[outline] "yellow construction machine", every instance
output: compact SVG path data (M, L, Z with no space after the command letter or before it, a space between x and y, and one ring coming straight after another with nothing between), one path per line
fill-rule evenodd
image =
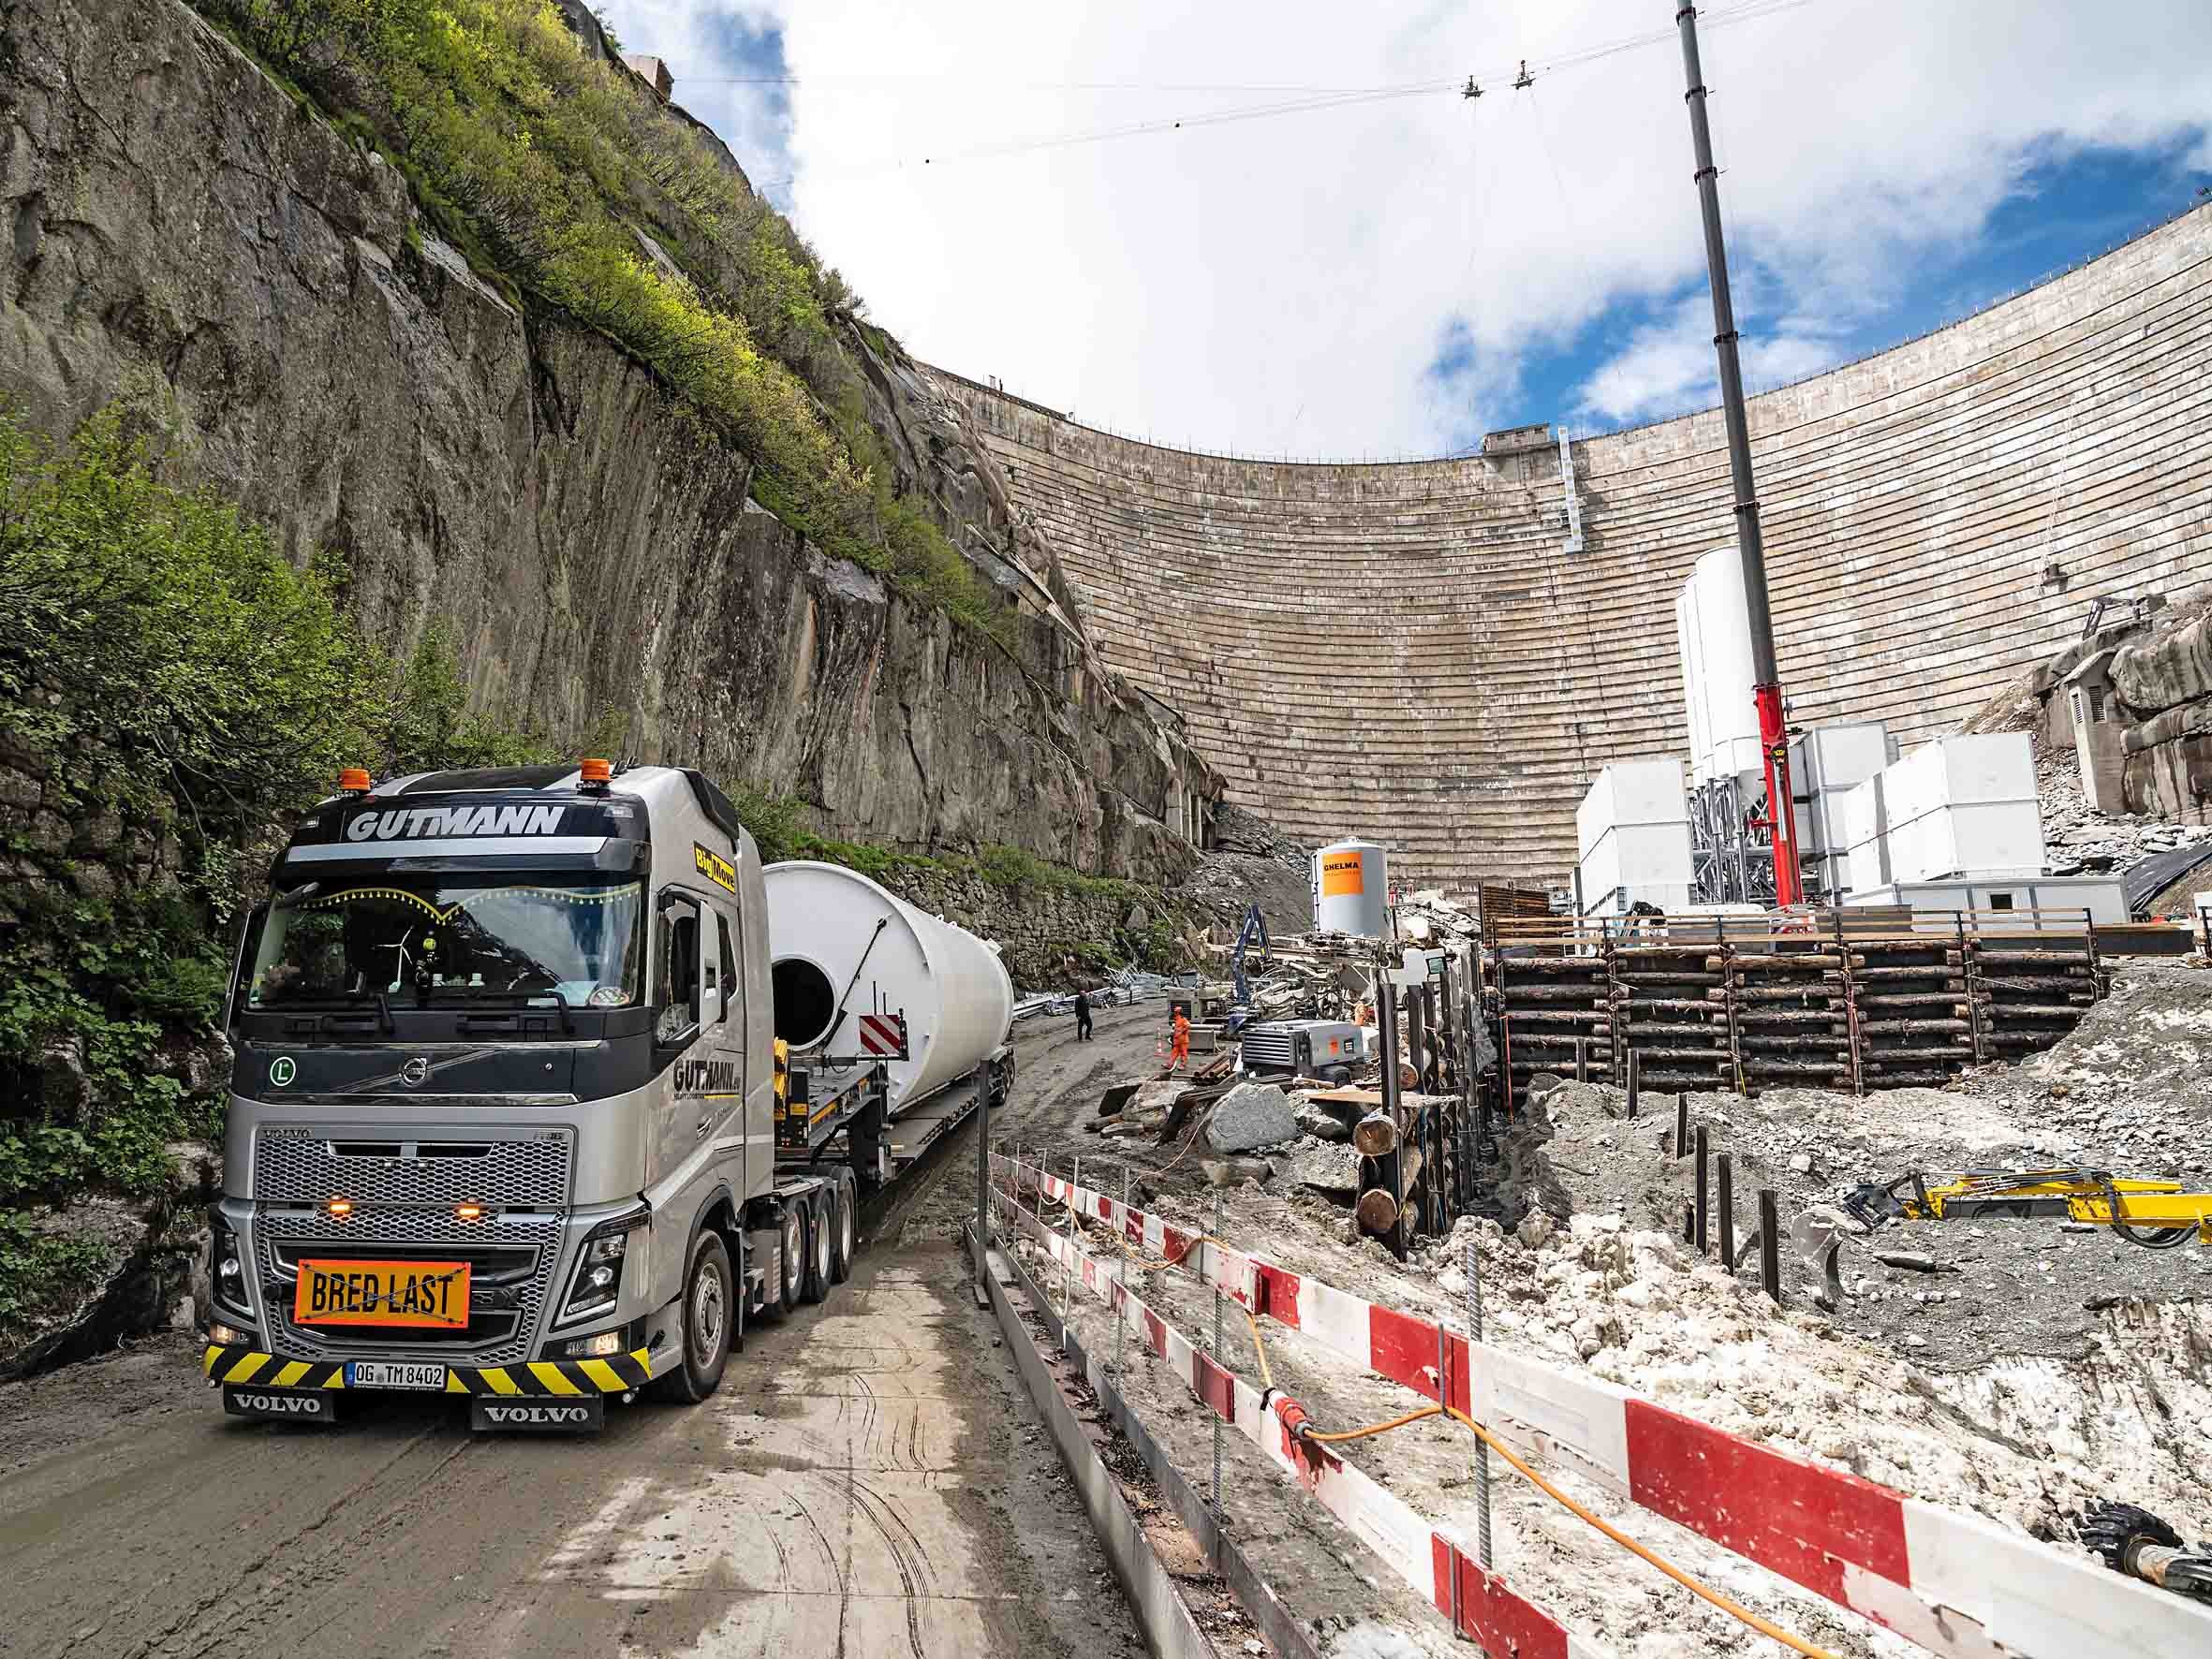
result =
M1909 1172L1885 1185L1863 1184L1845 1198L1844 1209L1872 1229L1889 1219L1931 1220L2002 1217L2055 1217L2110 1227L2126 1241L2148 1249L2172 1249L2194 1238L2212 1245L2212 1193L2187 1191L2180 1182L2117 1177L2108 1172L2078 1167L2020 1171L1969 1170L1935 1184L1922 1172Z
M2194 1238L2212 1245L2212 1193L2188 1191L2178 1181L2117 1177L2105 1171L2077 1167L2047 1169L1967 1171L1936 1183L1921 1172L1909 1172L1885 1185L1863 1184L1844 1198L1844 1209L1872 1229L1887 1221L2050 1217L2110 1227L2126 1241L2148 1249L2173 1249ZM2212 1603L2212 1541L2190 1551L2181 1536L2157 1515L2127 1503L2104 1502L2088 1508L2076 1522L2077 1536L2113 1570L2192 1599Z

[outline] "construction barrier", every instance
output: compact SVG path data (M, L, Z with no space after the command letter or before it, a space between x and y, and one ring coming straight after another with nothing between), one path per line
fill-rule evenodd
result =
M1416 1593L1432 1601L1458 1633L1478 1642L1490 1654L1517 1654L1522 1659L1608 1659L1610 1651L1573 1632L1506 1586L1500 1576L1483 1570L1471 1551L1337 1454L1297 1437L1298 1407L1280 1393L1262 1394L1200 1350L1127 1286L1118 1264L1102 1261L1016 1203L1020 1229L1110 1308L1115 1318L1187 1386L1200 1402L1258 1446L1277 1467L1296 1480Z
M1108 1197L1000 1157L994 1164L1146 1250L1179 1263L1252 1313L1301 1331L1348 1361L1465 1414L1529 1457L1557 1459L1635 1505L1665 1518L1920 1645L1956 1659L2122 1659L2212 1652L2212 1612L2001 1527L1725 1432L1585 1373L1503 1351L1191 1234Z

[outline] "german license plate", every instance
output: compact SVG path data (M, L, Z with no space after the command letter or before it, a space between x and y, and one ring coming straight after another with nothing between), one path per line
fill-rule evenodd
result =
M295 1291L293 1323L304 1326L372 1326L464 1329L469 1322L470 1268L466 1262L302 1259L300 1264Z
M353 1361L346 1365L346 1379L348 1388L382 1388L444 1391L447 1387L448 1371L443 1364Z

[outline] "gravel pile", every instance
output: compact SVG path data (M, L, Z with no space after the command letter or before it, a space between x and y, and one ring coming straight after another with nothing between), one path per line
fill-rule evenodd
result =
M1711 1150L1733 1157L1739 1251L1751 1238L1758 1188L1774 1187L1792 1243L1784 1264L1792 1305L1808 1303L1824 1286L1820 1247L1838 1235L1841 1289L1832 1316L1839 1327L1901 1347L1931 1369L1968 1369L1999 1354L2078 1358L2115 1302L2212 1299L2212 1248L2146 1251L2101 1228L2074 1232L2056 1217L1887 1224L1867 1236L1843 1215L1842 1201L1860 1184L1884 1184L1911 1170L1940 1179L1969 1170L2078 1167L2212 1186L2212 972L2160 964L2121 974L2113 991L2062 1043L2018 1067L1991 1066L1947 1089L1901 1089L1861 1095L1810 1089L1773 1089L1751 1100L1722 1093L1688 1095L1690 1122L1705 1125ZM1566 1191L1575 1215L1610 1214L1679 1239L1694 1193L1695 1161L1673 1157L1675 1100L1647 1094L1640 1118L1624 1119L1626 1093L1605 1085L1564 1083L1545 1094L1530 1113L1535 1154ZM1929 1271L1881 1263L1877 1253L1926 1255Z
M1215 844L1173 892L1174 896L1199 904L1234 932L1250 904L1257 903L1271 932L1286 934L1309 931L1312 920L1310 852L1267 821L1244 809L1225 803L1217 810L1214 830Z
M2171 825L2145 816L2114 815L2089 808L2082 793L2077 761L2072 750L2042 754L2036 768L2046 853L2044 872L2055 876L2081 874L2123 874L2144 858L2212 840L2212 825Z

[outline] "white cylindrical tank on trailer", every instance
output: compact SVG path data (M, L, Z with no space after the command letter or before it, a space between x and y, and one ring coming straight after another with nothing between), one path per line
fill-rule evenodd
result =
M819 862L792 860L765 867L776 1034L797 1052L825 1044L839 1055L863 1052L858 1025L862 1015L878 1012L907 1016L909 1059L889 1061L890 1102L894 1110L913 1103L967 1074L1008 1037L1013 1003L1011 983L995 949L977 936L927 915L852 870Z
M1338 932L1359 937L1380 938L1388 934L1388 887L1387 854L1380 844L1349 837L1320 849L1315 856L1312 878L1316 931Z

